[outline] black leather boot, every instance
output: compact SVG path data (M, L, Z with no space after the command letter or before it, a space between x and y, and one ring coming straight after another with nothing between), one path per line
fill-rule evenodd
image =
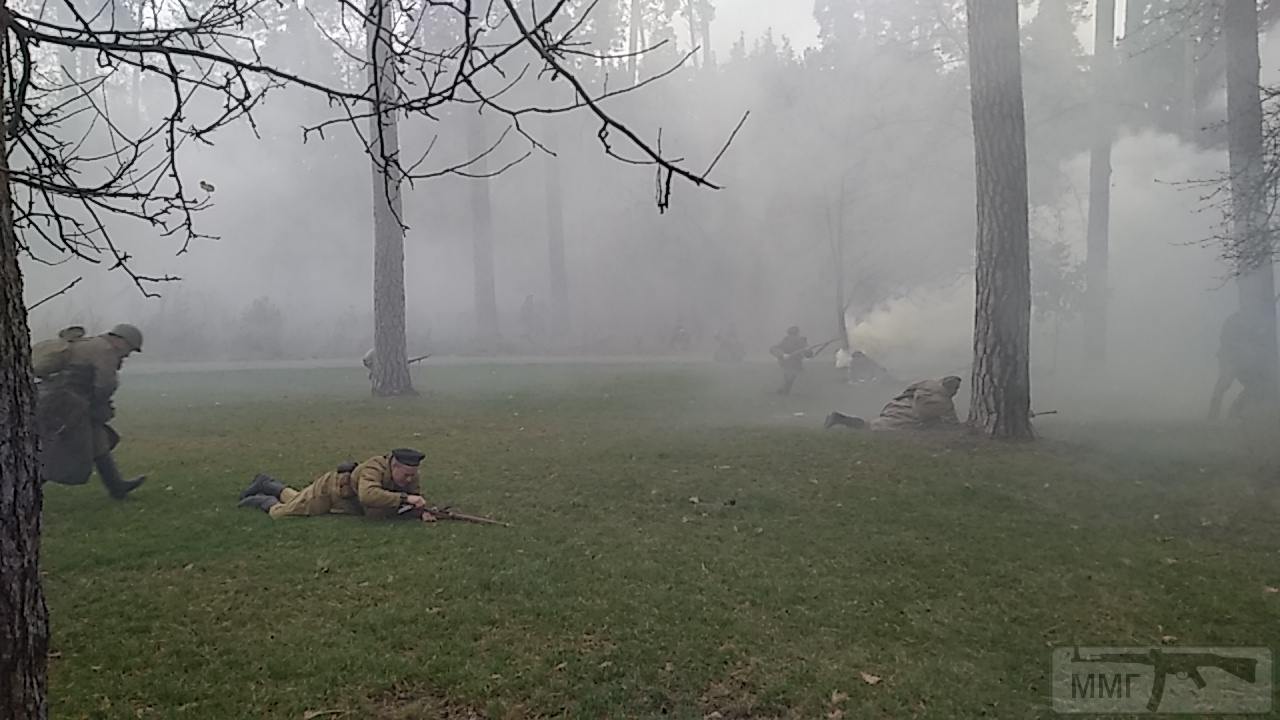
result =
M123 479L112 455L106 454L94 459L94 463L100 477L112 498L122 500L145 481L146 475L139 476L127 481Z
M255 495L267 495L278 499L281 493L286 486L284 484L265 474L257 474L253 481L240 495L240 500Z
M261 494L256 495L251 495L241 500L238 504L239 507L248 507L260 509L264 512L268 512L271 508L280 503L278 499L269 495Z

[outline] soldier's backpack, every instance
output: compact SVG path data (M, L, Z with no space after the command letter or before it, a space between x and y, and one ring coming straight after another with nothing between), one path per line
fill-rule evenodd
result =
M59 332L56 338L45 340L35 344L32 348L32 365L34 374L41 379L45 379L65 369L70 364L72 343L82 340L86 334L84 328L79 326L71 326Z

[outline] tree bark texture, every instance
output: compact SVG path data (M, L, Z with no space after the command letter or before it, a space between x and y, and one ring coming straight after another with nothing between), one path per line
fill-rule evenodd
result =
M374 341L375 357L371 373L373 394L377 396L412 395L414 391L407 362L405 319L404 240L397 120L395 111L383 108L396 98L396 71L390 38L394 24L391 10L386 0L370 0L366 31L370 56L371 91L375 104L375 112L370 120L370 139L372 154L374 237Z
M477 339L484 350L496 350L499 337L499 325L496 292L490 186L491 180L487 177L471 179L470 198L473 227L474 300L477 325ZM482 155L487 149L487 136L483 117L478 115L470 120L468 128L469 156L477 159L470 169L472 174L483 175L487 174L487 161Z
M977 193L976 294L970 425L996 438L1031 438L1029 358L1030 288L1027 169L1017 0L967 0L970 75Z
M695 53L692 59L695 70L699 68L699 62L695 49L699 47L697 37L697 33L700 28L696 7L698 0L687 0L686 10L689 27L690 52Z
M1111 155L1113 139L1113 84L1114 72L1115 0L1097 0L1095 10L1095 48L1091 72L1094 88L1093 138L1091 150L1086 259L1085 336L1084 350L1087 366L1101 370L1105 368L1107 349L1109 273L1109 234L1111 195Z
M0 718L16 720L43 720L48 715L47 700L48 617L39 570L42 498L34 423L35 390L30 365L30 340L14 224L6 153L0 153L0 406L0 595ZM6 107L8 88L0 84L0 108ZM6 41L4 57L10 57ZM0 127L6 126L1 112Z
M1264 179L1263 120L1260 90L1259 22L1256 2L1243 0L1228 0L1224 5L1222 18L1227 60L1229 145L1232 209L1232 241L1238 261L1238 285L1240 306L1263 344L1261 351L1265 375L1262 386L1247 388L1273 418L1280 409L1280 385L1277 381L1277 371L1280 367L1280 353L1277 349L1275 281L1272 258L1275 248L1268 231L1266 214L1267 192Z

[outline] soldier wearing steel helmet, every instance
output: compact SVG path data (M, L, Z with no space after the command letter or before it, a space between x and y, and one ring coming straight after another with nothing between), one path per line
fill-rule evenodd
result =
M120 440L119 436L109 424L115 413L112 399L119 383L118 374L126 357L142 350L143 340L141 331L131 324L121 324L100 335L86 338L78 327L58 334L62 344L54 350L54 360L37 363L42 369L38 377L37 426L41 441L41 475L43 480L70 485L85 484L95 468L112 498L122 499L144 482L145 476L124 480L111 453Z

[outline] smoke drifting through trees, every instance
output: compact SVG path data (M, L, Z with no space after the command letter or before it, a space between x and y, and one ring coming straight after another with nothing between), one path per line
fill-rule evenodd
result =
M601 159L592 122L576 113L537 135L556 155L530 158L490 183L496 306L505 352L663 353L673 325L684 322L705 345L721 326L734 325L750 349L759 353L785 325L798 321L812 335L834 335L831 228L842 223L850 325L905 302L916 307L965 281L972 268L972 150L963 57L947 28L963 30L962 4L910 3L874 3L858 18L833 1L816 48L796 49L780 36L744 39L718 51L714 67L686 65L634 97L610 100L609 109L655 138L658 126L672 155L718 146L746 109L752 116L716 173L727 189L713 195L684 194L665 217L652 212L652 175ZM196 252L172 259L150 236L121 237L147 273L183 275L158 302L146 303L94 272L72 294L41 306L35 319L46 332L71 319L103 324L126 315L153 327L157 342L147 357L248 359L253 353L237 344L237 320L255 298L268 296L284 316L284 354L294 358L357 358L370 346L371 261L365 243L370 206L357 141L340 134L302 144L296 129L327 113L301 93L268 97L259 114L260 133L273 139L268 154L238 127L219 136L217 148L185 147L184 161L218 188L201 227L222 239L197 243ZM1088 54L1079 43L1092 6L1073 2L1060 14L1023 15L1023 47L1031 193L1035 366L1063 383L1082 363L1079 293L1088 184L1076 171L1092 142ZM1134 246L1136 229L1117 196L1194 217L1194 192L1177 204L1167 184L1212 173L1212 153L1224 151L1225 79L1215 42L1197 42L1197 132L1170 120L1182 106L1182 66L1154 58L1183 50L1181 22L1151 4L1117 49L1118 94L1136 99L1120 106L1117 142L1153 170L1143 180L1116 159L1115 242ZM477 351L471 194L476 180L444 180L405 187L407 346L413 352ZM464 121L475 109L464 108L433 123L407 118L400 128L407 155L419 151L434 138L437 166L466 161ZM521 305L531 293L551 329L556 247L562 245L569 334L557 344L538 346L522 340ZM670 67L687 49L680 17L656 14L646 32L654 41L674 37L638 63L646 75ZM582 29L599 47L626 48L628 3L604 4ZM1113 266L1112 298L1134 297L1135 282L1173 307L1183 294L1123 273ZM33 303L83 273L68 268L29 267L36 277L27 299ZM1173 224L1142 242L1175 263L1179 247L1201 238ZM627 64L620 58L584 74L596 88L622 88ZM1132 328L1109 329L1121 376L1146 349L1129 347ZM271 35L265 46L297 63L305 55L305 33ZM1187 247L1202 265L1185 276L1211 295L1225 270ZM320 77L353 78L349 60L324 51L310 65ZM512 141L486 158L491 168L517 160L526 149ZM1175 130L1191 144L1184 147L1154 136L1137 146L1132 136L1150 129ZM966 374L966 351L932 362L905 360ZM1207 372L1213 351L1174 354L1175 361ZM1184 332L1212 339L1218 316ZM908 338L881 351L902 357ZM1164 163L1138 147L1174 153ZM525 126L539 129L542 118L530 114ZM163 100L144 93L143 107Z

